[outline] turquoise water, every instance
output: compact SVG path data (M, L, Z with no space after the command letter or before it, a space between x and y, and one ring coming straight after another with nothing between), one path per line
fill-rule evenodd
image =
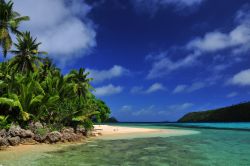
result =
M219 129L207 129L207 127L213 127L220 124L205 124L205 128L192 128L191 130L198 131L197 134L179 136L165 137L160 135L146 138L123 139L109 140L93 140L85 145L81 145L64 148L58 151L26 155L25 158L16 158L15 161L0 161L0 164L7 165L44 165L48 166L52 165L59 166L66 165L73 166L77 165L96 166L115 166L119 165L144 166L191 166L250 166L250 131L232 130L233 125L228 125L231 130ZM154 128L179 129L190 130L183 127L174 127L173 124L167 124L161 123L159 124L118 124L125 126L130 126ZM250 127L250 123L245 123L243 129ZM237 124L234 124L234 128L241 129Z

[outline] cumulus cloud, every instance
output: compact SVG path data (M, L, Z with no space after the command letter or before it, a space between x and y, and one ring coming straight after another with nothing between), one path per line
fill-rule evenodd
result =
M129 70L123 67L118 65L114 65L113 67L107 70L101 70L87 69L88 72L90 72L90 77L93 78L94 78L94 82L97 83L102 82L106 80L109 80L115 78L120 77L129 73Z
M112 84L111 84L104 86L95 88L95 91L93 92L94 94L95 95L99 97L106 96L108 96L120 93L123 91L123 87L119 86L115 86Z
M15 10L24 15L30 16L31 20L22 24L21 29L26 30L30 30L32 34L38 38L38 41L42 42L40 49L48 52L50 56L51 56L63 64L67 63L71 60L75 60L75 59L87 54L91 48L96 46L96 39L95 41L96 33L92 21L88 18L88 14L92 8L83 1L73 0L65 1L67 0L21 0L14 0L15 6L14 5Z
M249 6L248 8L244 8L239 10L236 15L235 19L237 23L237 26L227 33L224 33L219 31L209 32L204 35L204 37L198 37L188 43L187 46L188 49L197 49L201 51L210 52L212 52L230 48L233 48L233 52L236 53L240 53L249 49L250 49L250 13Z
M174 7L171 9L174 9L176 11L180 11L184 9L193 9L201 4L201 3L206 0L131 0L132 3L136 11L142 12L146 12L152 15L154 15L158 10L163 9L167 7Z
M201 55L200 52L197 52L190 54L185 57L185 58L177 60L178 61L173 61L169 58L165 56L162 56L162 54L160 53L161 56L157 56L155 56L159 58L155 59L152 65L152 67L149 72L146 78L148 79L152 79L161 77L167 75L169 72L180 69L180 68L184 68L192 66L196 63L198 57Z
M153 84L149 87L146 89L145 90L142 86L138 86L132 87L132 88L130 92L134 94L148 94L153 93L158 91L162 91L166 90L166 87L160 83L155 83Z
M242 70L242 71L234 75L229 81L230 84L242 86L249 86L250 84L250 69L245 69L247 70Z

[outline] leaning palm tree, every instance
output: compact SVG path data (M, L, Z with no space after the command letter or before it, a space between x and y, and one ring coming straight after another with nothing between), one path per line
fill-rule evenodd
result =
M2 46L4 58L7 54L7 51L11 49L12 43L10 32L16 34L21 34L21 33L18 29L19 26L22 21L26 21L30 19L29 18L28 16L20 16L20 14L14 11L13 8L13 2L9 1L10 2L5 2L5 0L0 0L0 46Z
M11 63L10 65L11 67L15 67L15 71L18 71L22 73L29 73L30 71L34 72L34 71L41 61L41 58L37 55L42 54L47 54L47 53L42 51L38 51L38 48L41 43L37 43L36 38L34 39L30 34L30 32L25 32L17 36L17 43L14 44L17 50L11 50L10 52L14 54L15 55L14 59L9 63Z

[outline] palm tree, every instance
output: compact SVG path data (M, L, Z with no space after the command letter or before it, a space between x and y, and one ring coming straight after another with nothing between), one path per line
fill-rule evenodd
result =
M79 101L81 96L85 98L85 97L89 91L92 87L91 88L90 81L94 80L92 78L88 78L89 72L85 73L85 69L81 68L80 67L79 71L75 70L72 70L69 75L66 76L66 78L70 81L74 83L74 91L77 95L79 97Z
M48 58L50 57L46 57L42 59L42 66L40 66L39 71L40 78L39 78L41 82L44 81L47 76L49 76L49 74L54 75L60 75L59 72L60 74L60 69L58 69L55 65L54 63L53 65L52 59Z
M13 2L10 1L6 3L5 0L0 0L0 46L2 46L3 50L3 54L5 58L7 55L7 51L10 50L10 49L12 45L12 40L10 35L10 31L11 32L15 34L21 34L21 33L18 29L19 26L22 21L28 21L30 17L26 16L20 16L20 14L14 11L13 10Z
M5 104L10 106L10 108L18 108L20 115L22 121L26 121L30 119L30 116L36 113L35 111L42 105L42 101L44 97L44 91L39 83L40 82L35 81L32 75L28 75L27 77L23 77L16 80L16 92L10 92L2 97L0 97L0 104ZM9 109L12 110L14 109Z
M23 73L29 73L30 71L34 72L37 65L38 66L40 62L41 64L41 58L38 56L36 55L43 54L48 54L45 52L38 51L38 48L41 43L37 43L36 38L34 40L33 38L30 34L30 32L25 32L20 35L17 36L17 41L19 42L14 44L17 50L11 50L10 52L14 54L15 54L15 56L13 60L10 65L11 67L15 66L15 71L19 71Z

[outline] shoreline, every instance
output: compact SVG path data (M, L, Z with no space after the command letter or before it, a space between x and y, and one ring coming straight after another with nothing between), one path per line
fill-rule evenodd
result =
M64 143L62 142L54 144L50 144L40 143L32 145L23 145L21 144L17 146L12 146L0 151L0 160L11 160L20 157L25 156L25 154L36 152L44 153L49 152L60 150L66 147L82 145L97 139L109 140L122 139L140 138L151 137L155 137L160 136L164 137L175 136L179 136L193 134L197 134L198 132L197 131L176 129L151 129L147 128L127 127L111 125L94 125L94 136L90 137L83 141L69 142Z

